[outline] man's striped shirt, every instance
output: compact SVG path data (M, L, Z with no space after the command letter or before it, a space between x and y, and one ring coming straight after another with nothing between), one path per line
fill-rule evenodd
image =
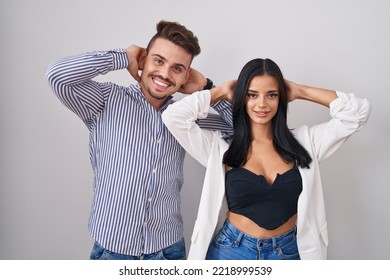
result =
M126 52L122 49L102 52L92 52L63 59L51 65L47 71L47 77L53 90L64 104L81 118L89 129L89 144L90 158L94 174L93 198L89 222L89 233L103 248L117 253L137 256L152 253L173 244L183 237L183 223L180 211L180 192L183 182L183 168L185 151L165 127L160 115L173 100L171 96L159 112L155 110L144 97L138 84L125 87L109 82L99 82L92 80L99 75L103 75L109 72L126 68L128 64ZM199 124L204 128L217 129L231 133L232 122L231 107L228 102L219 102L212 107L222 115L211 115ZM220 116L230 125L224 123Z

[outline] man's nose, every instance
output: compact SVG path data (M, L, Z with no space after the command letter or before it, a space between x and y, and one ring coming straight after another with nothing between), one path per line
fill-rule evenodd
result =
M165 79L169 77L169 73L170 69L169 65L163 65L160 69L160 75Z

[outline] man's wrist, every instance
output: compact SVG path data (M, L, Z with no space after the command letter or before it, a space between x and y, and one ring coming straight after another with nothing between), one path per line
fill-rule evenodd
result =
M213 81L211 79L207 78L206 79L206 84L203 89L204 90L209 90L213 88L214 86Z
M214 87L210 90L210 94L211 98L210 103L213 104L221 100L225 99L225 95L223 89L220 87Z

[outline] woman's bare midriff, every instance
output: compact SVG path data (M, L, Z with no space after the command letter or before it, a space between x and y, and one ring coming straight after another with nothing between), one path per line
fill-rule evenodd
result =
M233 225L239 230L244 233L255 238L271 238L280 235L289 231L295 227L297 219L297 215L292 216L288 221L277 228L272 230L268 230L259 226L254 222L248 218L242 215L234 213L227 211L227 217L230 223Z

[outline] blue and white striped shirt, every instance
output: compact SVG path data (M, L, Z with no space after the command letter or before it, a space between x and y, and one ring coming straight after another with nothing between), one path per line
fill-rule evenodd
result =
M53 90L64 104L81 118L87 126L90 132L89 140L90 158L94 174L93 199L88 227L91 235L98 243L108 250L118 253L137 256L156 252L176 242L183 237L183 223L180 211L180 192L183 182L183 168L185 151L165 127L160 115L172 101L171 96L159 112L147 102L138 85L120 86L109 82L103 83L92 80L97 76L116 70L125 69L129 63L126 52L122 49L103 52L93 52L66 58L51 65L47 70L47 77ZM224 123L220 116L215 115L203 120L200 125L206 128L223 130L232 132L231 105L227 102L219 102L213 106L229 124Z

